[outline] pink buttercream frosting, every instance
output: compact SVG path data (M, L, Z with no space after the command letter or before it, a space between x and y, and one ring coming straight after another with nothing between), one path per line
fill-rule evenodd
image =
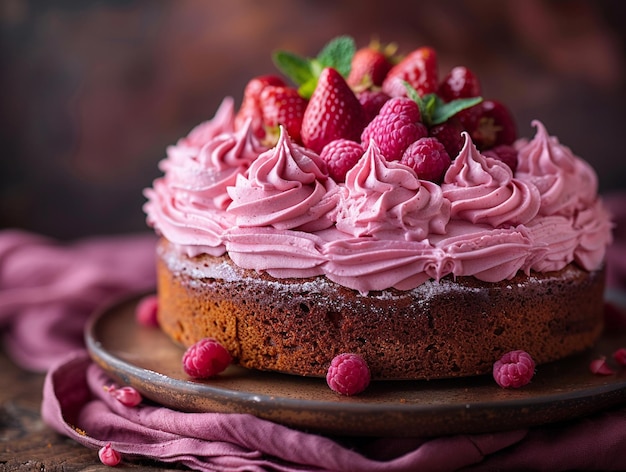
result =
M559 270L572 262L591 272L602 265L611 236L611 220L597 194L597 177L590 166L548 133L542 124L534 120L535 138L517 141L518 165L515 173L499 161L481 154L466 133L463 148L447 170L442 185L420 180L411 168L385 160L374 143L370 145L342 183L334 182L318 154L294 143L283 129L275 146L269 149L261 144L246 125L235 131L232 100L226 98L213 119L202 124L167 150L167 157L159 165L165 174L145 191L147 222L188 256L228 254L235 264L280 278L325 276L332 281L364 293L388 289L410 290L428 280L451 276L472 276L490 283L509 279L519 272Z
M339 230L356 237L369 236L380 239L425 240L430 233L443 234L450 215L450 202L444 198L440 187L432 182L419 180L412 169L396 161L387 161L373 141L363 156L347 174L343 193L344 197L338 213L336 225Z

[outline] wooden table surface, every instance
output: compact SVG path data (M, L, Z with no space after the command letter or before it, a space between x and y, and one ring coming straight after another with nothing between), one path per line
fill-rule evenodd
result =
M96 450L92 450L64 436L58 434L43 423L40 413L44 375L25 372L15 365L0 348L0 471L85 472L124 470L166 471L189 470L182 466L178 467L151 461L124 461L115 469L101 464Z

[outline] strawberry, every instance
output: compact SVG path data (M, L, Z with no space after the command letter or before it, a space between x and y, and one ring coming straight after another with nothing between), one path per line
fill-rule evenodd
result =
M330 142L323 148L320 154L321 159L326 163L329 174L336 182L344 182L346 174L356 163L362 156L364 152L363 148L360 143L345 139L339 139Z
M379 90L364 90L356 93L356 95L363 108L365 123L369 123L380 111L381 107L391 98L386 94Z
M278 138L278 129L279 125L284 126L287 132L293 141L297 142L301 141L300 131L305 109L307 105L307 101L299 95L297 89L285 86L272 86L270 85L265 87L261 93L259 101L261 105L263 124L268 137Z
M483 150L504 144L511 146L517 137L516 126L510 111L500 102L493 100L485 100L476 105L461 111L457 115L462 124L471 136L472 140L478 149Z
M356 90L368 89L372 86L380 86L392 65L387 56L380 49L373 46L367 46L356 51L352 59L350 73L347 79L347 83Z
M387 160L396 160L400 159L405 149L416 140L427 135L427 127L419 121L421 117L419 107L415 101L406 97L397 97L389 100L384 104L379 113L365 128L361 136L361 143L364 148L369 147L370 140L374 140Z
M444 78L439 86L437 94L446 102L461 98L467 98L476 97L481 95L481 88L477 76L469 69L463 66L459 66L453 68Z
M240 129L248 118L252 118L252 128L256 136L262 139L265 135L265 131L263 125L262 113L259 101L261 93L266 86L285 86L286 84L282 78L274 75L257 76L250 80L247 84L244 90L244 94L241 106L235 118L235 129Z
M508 145L499 145L484 151L481 153L485 156L491 157L500 160L509 166L514 173L517 169L518 157L518 153L516 149L512 146Z
M336 139L346 139L358 141L364 125L362 106L350 87L336 69L328 67L323 69L319 76L317 84L306 108L303 119L301 133L302 140L305 146L319 153L325 145Z
M406 80L417 92L421 96L437 91L438 82L437 59L436 52L431 47L420 47L409 54L391 69L384 80L382 86L382 90L392 97L405 96L407 93L404 83Z
M405 150L400 161L401 163L414 169L420 179L425 180L429 180L438 183L441 181L445 172L451 164L451 160L442 143L435 138L431 137L426 137L418 140L413 143Z
M429 136L437 138L443 145L449 155L454 158L458 155L464 144L464 139L461 133L465 130L457 117L453 116L446 121L440 124L431 126L429 129Z

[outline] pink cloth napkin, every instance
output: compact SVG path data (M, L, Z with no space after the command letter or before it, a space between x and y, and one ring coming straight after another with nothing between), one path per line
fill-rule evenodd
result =
M248 415L212 413L183 413L147 402L133 408L125 407L103 389L113 383L102 370L90 360L83 343L83 325L95 308L115 297L146 290L154 286L154 236L150 234L118 237L104 237L63 244L40 236L18 231L1 231L0 236L0 327L5 349L15 362L26 369L47 372L43 395L42 416L46 423L60 433L94 449L109 443L127 459L143 457L184 465L199 471L366 471L541 470L626 470L626 406L573 421L524 430L491 434L449 436L437 438L333 438L301 432ZM607 199L617 222L616 239L609 253L609 282L614 289L626 290L626 195Z

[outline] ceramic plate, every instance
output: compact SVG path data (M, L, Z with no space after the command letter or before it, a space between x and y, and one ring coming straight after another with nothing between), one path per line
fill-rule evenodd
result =
M331 391L323 379L298 377L282 374L252 371L232 366L216 378L208 380L192 380L182 371L181 360L184 350L169 339L158 329L139 325L135 320L135 308L141 295L119 302L94 315L86 327L86 343L92 358L119 383L133 386L147 398L179 411L246 413L299 429L327 434L351 436L436 436L450 434L494 432L529 427L579 417L626 402L626 368L617 369L616 375L600 376L591 374L588 367L591 360L600 356L609 357L619 347L626 347L626 333L605 334L593 350L561 361L539 366L531 384L517 390L499 388L491 376L446 380L374 382L359 396L343 397Z

